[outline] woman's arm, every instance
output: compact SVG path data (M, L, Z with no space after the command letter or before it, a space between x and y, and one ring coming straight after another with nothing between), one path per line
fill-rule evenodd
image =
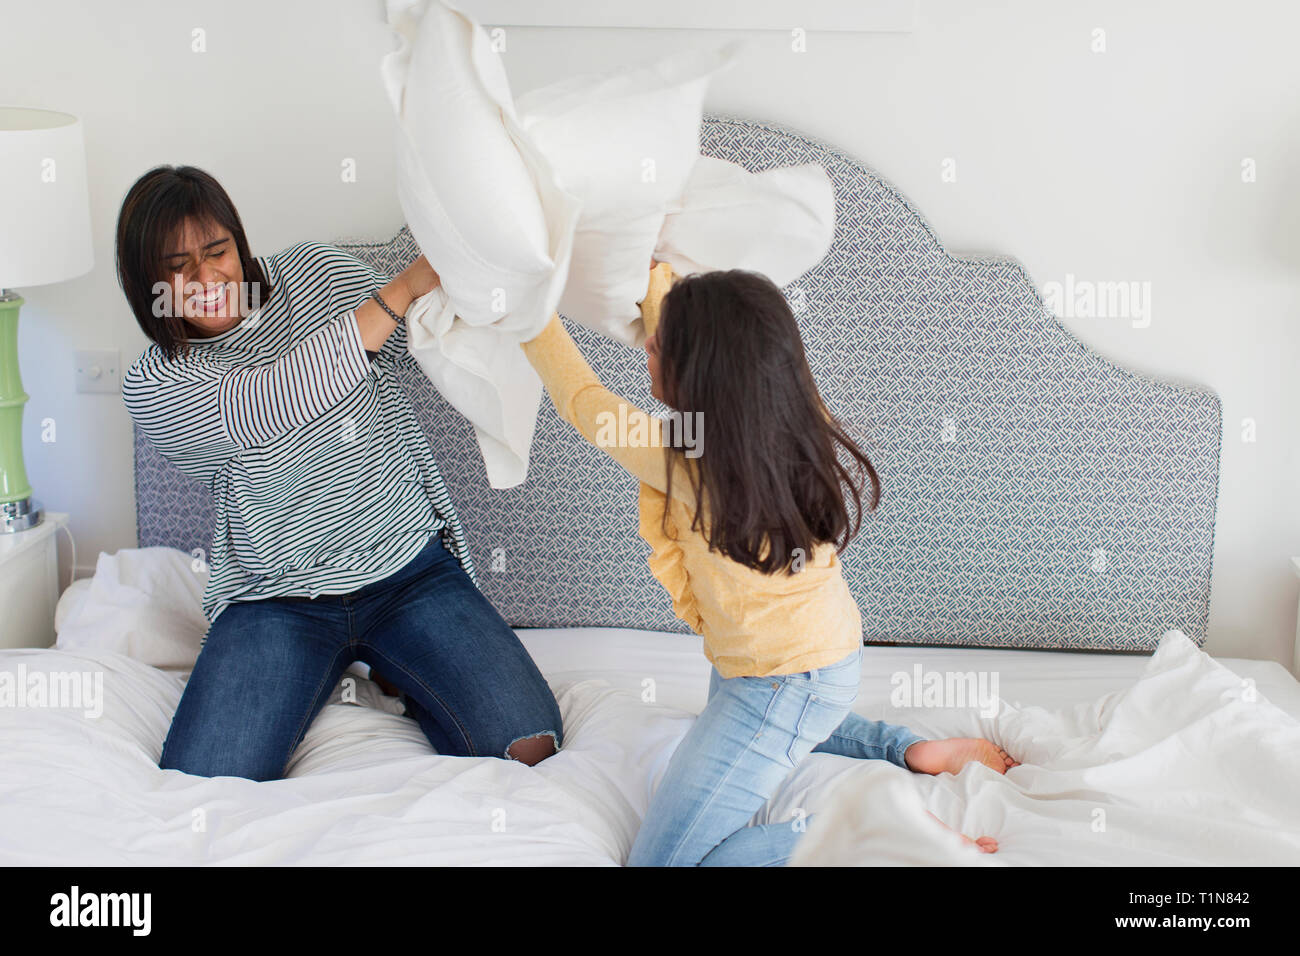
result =
M166 457L180 465L182 460L199 461L205 474L242 450L266 444L293 428L308 423L338 403L356 388L370 371L354 309L325 324L267 365L237 365L219 355L201 353L171 361L147 354L123 376L123 400L134 421Z
M337 247L322 243L313 243L316 250L316 266L330 277L329 309L333 314L354 305L363 346L367 351L378 352L393 339L402 339L395 344L405 347L404 331L377 302L370 298L371 292L377 292L393 312L404 316L413 300L426 294L439 284L439 277L422 254L399 274L391 278L378 272L359 259ZM360 296L366 297L358 304Z
M356 321L364 350L378 352L399 325L373 298L368 298L356 308ZM412 294L403 276L399 275L377 291L385 303L397 314L404 315L416 296Z
M425 256L421 256L378 292L390 309L404 317L412 301L432 291L441 281ZM357 308L357 323L360 330L363 346L370 351L378 351L399 326L373 298L367 298L365 302Z
M123 399L134 421L157 448L186 473L206 480L227 460L247 448L259 446L319 417L350 394L368 374L370 365L366 350L378 351L399 326L368 293L387 278L336 247L316 243L312 268L329 277L328 291L317 307L340 313L270 363L253 366L235 364L220 353L197 349L181 359L168 360L148 352L123 377ZM392 310L404 315L413 299L436 286L437 276L423 256L378 289Z

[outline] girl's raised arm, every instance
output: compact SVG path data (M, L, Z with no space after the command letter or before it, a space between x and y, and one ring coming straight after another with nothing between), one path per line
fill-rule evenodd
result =
M559 414L579 431L589 442L605 451L635 477L662 492L667 490L662 421L605 388L587 362L556 313L541 334L522 346L530 362L539 374ZM652 271L649 290L641 305L647 335L652 335L657 326L660 300L671 286L671 269L665 262ZM684 480L674 480L674 497L690 497L690 483Z

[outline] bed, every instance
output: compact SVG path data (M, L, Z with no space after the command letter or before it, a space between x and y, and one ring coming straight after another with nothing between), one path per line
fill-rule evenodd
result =
M957 776L921 777L883 763L816 754L795 771L754 821L807 821L796 863L947 863L975 865L1300 863L1300 684L1276 662L1210 658L1200 649L1206 639L1222 419L1218 397L1204 387L1137 376L1094 353L1060 325L1015 260L951 255L904 196L856 159L800 133L747 119L707 116L701 150L752 168L820 162L837 188L837 235L825 260L787 289L827 403L860 429L885 485L882 505L844 557L847 579L863 611L865 660L857 711L935 736L990 736L1023 762L1004 777L974 766ZM86 708L0 708L0 862L83 864L622 864L668 757L704 703L709 665L645 567L632 482L544 407L526 484L504 491L489 489L469 426L444 403L411 361L402 373L468 532L483 590L520 635L555 691L565 720L566 747L538 766L434 755L414 722L359 672L347 675L293 757L284 781L195 778L156 769L161 746L204 627L198 602L212 503L136 434L135 455L139 548L100 555L95 575L64 593L55 649L0 651L0 669L52 687L59 673L102 682L102 715L87 720ZM575 337L610 387L654 408L637 353L575 328ZM405 228L387 242L340 241L338 245L391 274L418 254ZM926 809L964 832L998 836L996 856L969 851L923 818Z

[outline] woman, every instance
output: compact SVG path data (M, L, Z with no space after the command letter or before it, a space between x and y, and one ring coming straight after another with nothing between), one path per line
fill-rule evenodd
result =
M630 853L629 865L779 865L787 862L800 831L790 824L747 825L788 774L812 751L886 760L920 773L956 772L975 759L1002 774L1017 763L991 742L973 738L927 741L905 728L866 720L850 711L860 681L861 617L842 575L838 557L861 525L863 475L871 480L870 508L878 503L879 483L872 464L823 405L806 361L796 322L780 290L762 275L738 270L702 274L681 280L667 292L672 270L662 264L652 271L650 291L642 305L652 395L679 413L698 416L707 439L696 459L661 434L662 423L603 388L557 317L524 348L561 416L640 480L640 534L651 546L650 568L672 597L675 612L704 638L704 652L713 665L707 705L670 760ZM652 440L611 444L604 424L614 420L647 425ZM982 836L978 848L993 853L997 841Z
M161 166L134 183L121 208L117 233L117 274L132 310L151 344L123 377L123 398L136 425L178 469L210 488L217 516L203 609L211 623L164 744L160 766L198 775L277 779L349 664L360 660L386 676L439 754L512 758L532 765L555 752L562 742L561 715L547 684L516 636L476 587L470 553L436 463L394 370L407 341L400 318L413 300L434 288L439 279L423 256L391 280L332 246L304 241L268 258L251 256L240 218L224 189L208 174L195 168Z

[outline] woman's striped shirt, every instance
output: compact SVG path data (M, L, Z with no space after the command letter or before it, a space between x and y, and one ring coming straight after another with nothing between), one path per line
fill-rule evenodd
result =
M338 248L304 241L270 257L256 257L271 285L270 298L233 329L212 338L190 339L190 353L171 359L151 344L123 377L123 397L134 422L165 457L187 475L209 486L217 513L203 611L211 622L231 603L284 595L309 596L345 593L387 577L409 562L436 532L475 581L476 577L464 534L429 445L396 374L396 363L406 352L406 329L400 324L372 360L363 347L354 311L376 290L391 280Z

